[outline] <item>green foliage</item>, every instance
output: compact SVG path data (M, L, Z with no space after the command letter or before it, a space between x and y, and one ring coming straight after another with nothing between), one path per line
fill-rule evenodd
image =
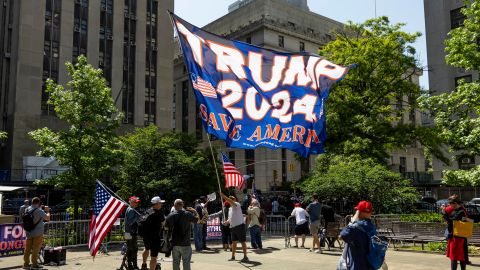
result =
M436 252L442 252L442 253L446 251L447 243L445 242L430 242L426 244L426 250Z
M398 173L390 171L387 167L379 163L372 159L357 159L354 157L336 156L328 154L324 154L317 158L317 164L315 169L311 176L301 183L300 189L307 194L317 193L322 198L344 198L353 203L363 200L368 200L372 202L376 213L389 213L402 212L404 206L410 205L418 199L418 193L415 188L411 186L411 182L401 177Z
M438 131L440 137L449 148L451 152L461 153L455 159L459 159L464 155L480 155L480 120L477 115L480 115L480 83L478 80L470 83L461 81L458 87L453 91L434 96L426 95L420 99L422 107L430 111L434 118ZM480 0L466 1L466 8L462 9L462 13L467 16L463 26L452 30L449 34L450 37L446 40L446 62L452 66L462 68L466 70L478 71L480 67ZM470 171L445 171L444 183L453 186L476 186L480 185L480 169L478 166ZM443 90L442 92L449 89L432 89L435 91Z
M412 77L419 75L418 64L415 58L415 50L412 45L421 33L410 34L401 30L403 24L391 25L387 17L380 17L361 24L348 23L344 33L336 33L336 39L325 46L319 53L337 64L348 65L356 64L356 68L351 69L345 79L338 84L332 89L327 103L328 137L325 147L328 152L343 155L356 155L360 157L373 158L380 163L385 163L392 149L403 149L415 141L419 141L435 155L442 154L437 150L439 143L435 139L435 134L428 128L409 123L404 123L402 119L405 113L415 110L417 106L416 100L420 93L420 88L412 81Z
M75 210L73 206L71 206L66 209L66 213L68 213L70 215L74 215L74 210ZM79 213L83 212L83 208L79 207L78 210L78 212L81 212Z
M54 106L57 117L65 123L66 129L55 131L45 127L28 133L41 148L37 155L48 157L55 157L61 165L70 167L68 171L48 180L52 184L60 188L69 188L72 192L75 208L78 208L79 203L90 203L94 193L95 181L107 175L111 175L113 166L117 164L121 158L120 142L114 131L118 127L123 116L118 111L111 96L111 89L107 87L106 81L102 76L102 71L88 64L85 56L80 56L76 65L69 63L65 64L72 79L65 87L55 84L52 80L48 79L46 91L50 96L48 103Z
M2 132L4 131L0 132L0 140L3 139L7 139L8 135L7 132Z
M119 195L126 198L132 195L138 196L148 205L149 199L163 191L170 204L177 198L181 198L188 204L200 196L218 190L214 167L209 153L198 148L199 142L191 135L173 132L162 135L154 125L143 128L137 128L135 132L122 138L124 146L125 159L120 169L121 174L119 178L115 180L115 184L120 188Z
M407 222L437 222L439 223L444 222L442 215L437 213L419 213L421 214L407 215L400 215L400 221Z

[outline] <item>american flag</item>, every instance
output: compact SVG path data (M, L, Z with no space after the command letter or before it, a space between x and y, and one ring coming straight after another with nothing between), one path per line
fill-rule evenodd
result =
M90 251L91 256L95 256L103 240L119 216L127 206L124 202L111 195L100 182L96 182L96 188L95 203L92 216L90 222L90 226L88 246Z
M234 187L240 190L244 187L244 178L236 168L230 161L227 156L223 153L222 154L222 158L224 169L224 174L226 185L225 183L225 188Z
M217 98L216 90L215 89L210 82L204 80L199 76L195 75L197 74L192 73L191 78L192 83L193 87L197 90L205 97Z

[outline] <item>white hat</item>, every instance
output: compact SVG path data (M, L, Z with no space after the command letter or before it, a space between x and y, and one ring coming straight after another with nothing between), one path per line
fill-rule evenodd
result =
M158 196L156 196L151 199L151 204L163 203L166 201L164 200L160 200L162 199Z

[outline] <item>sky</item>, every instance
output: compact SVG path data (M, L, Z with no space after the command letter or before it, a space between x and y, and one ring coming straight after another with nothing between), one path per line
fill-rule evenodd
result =
M422 67L427 67L427 56L425 34L424 11L422 0L405 0L401 1L393 0L308 0L310 11L341 22L353 21L359 23L371 18L384 15L390 18L391 23L406 23L403 30L411 33L421 31L422 35L414 45L417 51L417 57ZM197 26L201 27L228 13L228 6L236 0L174 0L176 15ZM428 89L428 75L426 71L420 79L420 85L424 88Z

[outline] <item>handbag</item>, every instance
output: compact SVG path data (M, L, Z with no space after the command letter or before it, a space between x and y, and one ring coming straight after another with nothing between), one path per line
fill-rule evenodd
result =
M457 237L470 238L472 237L473 233L473 222L466 221L454 220L453 223L453 235Z

